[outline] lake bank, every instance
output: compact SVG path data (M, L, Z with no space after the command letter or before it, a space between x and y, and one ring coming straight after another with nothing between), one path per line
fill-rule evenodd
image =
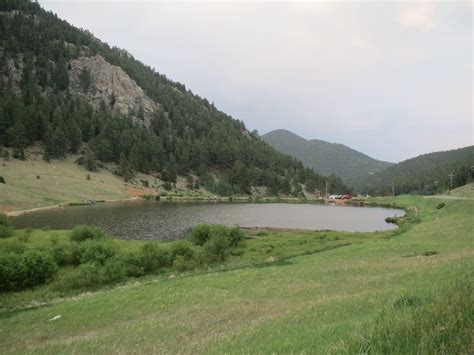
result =
M369 208L326 204L317 204L298 202L273 203L269 202L251 203L247 200L229 202L225 201L192 201L149 201L136 199L134 200L84 206L73 206L61 209L38 211L32 214L26 214L11 218L13 222L18 228L30 228L69 229L81 223L101 227L111 235L124 239L174 240L182 238L196 224L218 224L248 228L267 228L275 230L335 230L351 232L373 232L379 230L397 229L396 225L386 223L386 217L402 216L405 212L398 209L374 207Z
M0 323L0 330L5 336L0 339L0 344L6 353L21 352L98 352L112 348L118 352L140 351L145 352L161 351L171 353L220 353L297 352L336 353L348 347L356 339L378 340L371 333L372 327L385 325L382 313L400 320L401 325L420 324L409 317L431 315L420 311L436 305L437 298L447 295L446 287L454 286L456 281L472 280L473 258L472 236L474 203L462 200L448 201L443 209L437 209L438 201L411 196L393 198L373 199L374 203L395 205L408 211L407 221L399 230L373 233L314 232L308 236L299 233L275 234L250 239L245 253L234 258L252 258L258 256L259 263L223 264L215 269L191 272L179 272L131 282L115 288L107 288L58 301L58 295L48 298L45 306L11 313ZM422 332L410 332L410 343L414 352L421 346L433 346L424 349L427 354L439 349L435 329ZM311 253L309 237L315 242L324 235L341 243L356 242L343 247ZM454 342L444 337L445 350L452 353L462 353L470 343L464 339ZM454 324L447 315L435 323L445 328L444 335L450 334ZM27 295L11 295L12 302L18 302ZM135 245L141 241L119 241L127 245ZM28 296L36 298L43 294L38 290ZM466 328L459 328L458 336L465 334ZM48 237L53 232L43 231L42 235ZM58 315L62 316L58 320L46 322ZM392 346L398 343L396 337L391 339ZM292 257L285 259L285 253L291 253ZM426 317L426 324L435 324ZM422 335L429 338L415 338Z

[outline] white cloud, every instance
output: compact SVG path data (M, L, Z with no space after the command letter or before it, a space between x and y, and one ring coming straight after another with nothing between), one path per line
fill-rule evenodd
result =
M431 3L422 3L414 5L406 5L402 7L399 13L397 18L398 22L401 26L406 28L413 29L421 31L429 31L438 25L438 20L436 8L435 4Z

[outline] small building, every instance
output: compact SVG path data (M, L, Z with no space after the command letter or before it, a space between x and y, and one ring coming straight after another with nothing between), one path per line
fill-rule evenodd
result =
M318 199L322 198L321 197L321 191L317 189L315 191L315 197Z

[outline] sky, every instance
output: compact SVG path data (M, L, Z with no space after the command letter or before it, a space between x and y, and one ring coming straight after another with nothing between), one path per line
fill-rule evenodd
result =
M354 1L297 2L239 1L201 2L145 1L62 1L40 0L41 5L76 26L89 30L100 39L112 45L126 49L136 58L215 104L217 108L243 121L249 130L257 130L261 134L277 129L287 129L307 139L318 139L344 144L378 159L396 162L425 153L473 145L474 137L472 103L474 99L472 85L474 77L473 48L473 6L471 2L451 1L440 2Z

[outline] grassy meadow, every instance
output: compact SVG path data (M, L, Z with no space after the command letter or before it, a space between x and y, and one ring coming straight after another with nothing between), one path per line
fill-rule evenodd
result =
M469 353L473 351L474 311L473 289L474 251L474 200L431 199L413 196L403 196L394 198L374 198L373 202L400 206L408 211L398 230L373 233L347 233L322 231L309 233L256 233L247 237L243 246L226 260L203 269L181 272L170 269L156 276L151 275L95 290L67 293L55 290L54 282L26 291L5 293L0 296L0 345L4 353L194 353L422 353ZM52 238L67 239L66 231L33 231L25 243L26 248L46 247ZM118 241L122 250L134 250L140 247L141 242ZM446 204L437 209L442 201Z
M35 158L31 155L27 161L13 159L0 162L0 176L4 177L6 184L0 184L0 211L16 211L54 205L67 202L79 202L87 198L97 200L113 200L128 197L126 186L121 178L102 168L99 172L90 172L74 163L74 157L69 157L63 160L56 160L50 163L45 162L40 155ZM89 174L90 179L86 178Z

